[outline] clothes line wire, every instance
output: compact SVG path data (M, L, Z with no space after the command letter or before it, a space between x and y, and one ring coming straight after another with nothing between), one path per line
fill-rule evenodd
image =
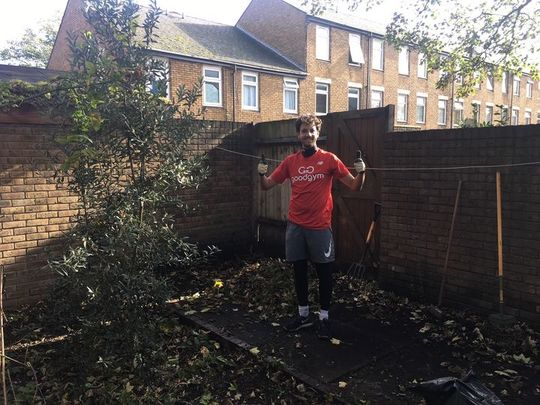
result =
M445 167L416 167L394 168L396 167L388 168L367 167L366 170L371 171L435 171L442 170L440 171L455 170L482 169L520 167L540 165L540 161L536 162L528 162L508 164L488 165L451 166ZM260 160L261 157L255 155L247 154L231 150L220 147L216 147L216 149L235 154ZM279 163L283 160L281 160L266 158L264 160ZM348 169L353 169L353 167L348 167Z

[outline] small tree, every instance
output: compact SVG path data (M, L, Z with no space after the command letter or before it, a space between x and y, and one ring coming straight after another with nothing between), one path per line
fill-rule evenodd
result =
M186 143L200 124L195 119L200 112L194 110L194 104L200 92L200 84L191 89L180 87L171 98L164 97L167 87L167 67L162 61L152 58L150 48L161 11L153 0L141 24L138 6L131 0L88 0L85 15L93 30L70 38L72 73L54 84L53 102L55 113L70 119L66 134L58 138L66 157L58 173L58 180L66 183L71 191L80 197L80 217L70 236L67 252L64 257L50 264L63 277L53 296L56 312L64 322L69 319L69 327L77 331L75 337L80 343L79 360L86 364L107 366L123 359L133 368L134 373L147 379L154 361L159 360L159 313L172 291L166 277L171 269L184 269L204 259L213 249L202 250L179 235L172 220L171 210L177 213L186 212L189 207L179 198L178 190L196 187L207 177L208 170L202 157L189 156L185 149Z
M27 28L20 39L8 41L6 47L0 50L0 60L25 66L46 67L54 44L60 20L58 15L46 20L38 22L37 31L32 28Z

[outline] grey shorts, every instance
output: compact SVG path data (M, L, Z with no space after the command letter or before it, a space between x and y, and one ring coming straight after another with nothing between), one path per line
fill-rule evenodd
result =
M334 243L332 233L330 228L318 230L310 229L306 229L288 221L286 232L286 260L292 262L302 260L310 260L314 263L328 263L335 261L335 254Z

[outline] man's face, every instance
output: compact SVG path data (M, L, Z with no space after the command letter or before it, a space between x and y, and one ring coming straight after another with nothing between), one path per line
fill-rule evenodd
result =
M304 148L308 148L316 146L316 142L319 136L318 130L315 125L313 125L302 123L298 134L298 138Z

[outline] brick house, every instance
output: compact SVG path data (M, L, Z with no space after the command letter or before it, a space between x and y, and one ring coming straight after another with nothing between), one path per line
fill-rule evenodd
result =
M161 39L153 46L156 57L168 58L170 70L170 87L174 88L180 84L193 85L200 76L205 80L201 104L207 108L207 119L253 122L294 118L301 112L314 111L318 114L396 104L395 128L449 128L469 119L490 123L505 114L510 124L540 123L540 85L526 76L519 78L506 75L503 82L490 79L481 85L476 93L462 100L454 95L456 87L438 90L435 85L440 72L429 72L419 53L412 49L397 50L384 43L384 27L352 14L329 12L316 17L283 0L252 0L234 27L192 18L170 11L161 18L158 33ZM83 0L69 0L48 67L52 69L68 69L66 32L81 30L85 25L80 10Z

